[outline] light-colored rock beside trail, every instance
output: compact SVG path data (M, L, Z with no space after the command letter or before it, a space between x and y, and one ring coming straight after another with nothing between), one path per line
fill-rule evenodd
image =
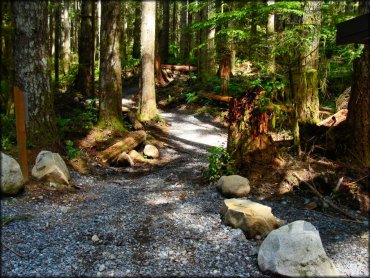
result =
M258 265L262 271L269 271L279 275L294 277L323 277L338 276L339 274L336 268L332 262L327 256L323 247L319 233L315 227L311 223L301 220L283 226L269 234L263 242L259 250L258 259Z
M250 186L249 181L247 178L237 175L231 175L229 176L222 176L219 180L216 185L217 189L221 192L221 194L227 197L244 197L248 195L250 191Z
M57 183L64 184L69 184L70 174L67 167L65 163L61 157L58 153L53 153L49 151L41 151L36 158L36 162L32 170L32 176L39 180L44 180Z
M145 158L139 153L135 150L132 150L129 152L129 156L135 161L141 162L145 162Z
M248 238L264 237L273 230L279 227L281 221L272 214L270 207L249 200L237 199L225 199L224 204L222 210L223 220L225 224L235 228L239 228L243 230Z
M13 158L1 152L0 151L1 163L0 161L1 167L1 192L10 195L15 195L19 192L24 188L24 180L22 172L20 166L17 161Z
M144 155L145 155L150 158L159 158L160 154L158 149L154 146L150 144L146 144L144 148L144 152L143 150Z

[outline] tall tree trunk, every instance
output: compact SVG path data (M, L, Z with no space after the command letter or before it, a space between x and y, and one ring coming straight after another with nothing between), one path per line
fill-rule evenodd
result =
M75 11L74 20L74 51L77 52L78 52L79 35L79 31L81 26L80 21L80 17L76 15L78 12L82 12L79 9L78 0L74 0L74 13Z
M201 42L204 46L199 50L199 64L198 69L201 82L205 82L208 77L213 75L216 73L215 54L215 44L214 40L215 36L215 27L208 27L201 30L200 38ZM200 13L201 21L207 20L214 12L214 0L209 0L208 5L202 9Z
M55 4L55 44L54 63L55 85L55 88L58 89L59 87L59 67L60 49L61 35L60 37L61 25L61 6L60 2L56 1Z
M275 61L275 55L273 54L273 50L272 45L274 45L273 40L273 38L275 30L275 14L272 12L268 14L267 27L268 43L269 51L268 70L267 68L268 73L274 75L275 73L275 66L276 68ZM267 5L271 5L275 4L275 0L267 0Z
M171 38L171 42L175 45L177 45L177 37L178 19L178 5L177 1L171 1L173 2L172 17L172 23Z
M99 61L100 59L100 38L101 20L101 1L97 1L96 5L96 19L97 17L96 24L96 32L95 49L95 61Z
M26 93L28 102L28 116L27 131L30 142L35 145L46 145L56 143L58 139L56 130L55 117L53 106L53 98L47 73L47 65L48 53L47 49L48 35L47 31L48 5L48 1L12 1L15 26L14 47L14 69L15 85L19 87L22 91Z
M64 74L67 74L70 67L71 51L71 39L70 41L71 33L71 28L69 12L69 0L64 0L62 23L63 28L62 29L62 56L63 70Z
M49 26L48 24L49 30L48 29L49 39L49 44L48 49L49 53L49 57L52 57L54 53L54 9L53 0L50 1L49 12Z
M141 3L142 7L141 38L141 69L140 92L140 98L138 110L138 118L142 121L149 121L155 117L157 113L155 91L154 65L155 53L155 28L156 24L155 20L156 16L156 1L144 1Z
M93 46L94 44L92 35L93 29L92 20L93 0L86 0L82 1L81 14L81 25L79 37L79 50L78 48L79 64L78 73L76 78L75 87L78 90L86 97L92 98L94 95L92 80L93 73L92 66L94 62L92 59L93 54Z
M180 57L182 61L182 62L187 64L189 59L190 45L190 36L188 28L189 20L189 15L187 5L189 4L189 0L182 0L181 4L181 8L180 29L181 30L180 37Z
M348 147L352 155L355 156L359 163L366 167L370 167L370 88L370 45L366 45L360 58L354 62L354 73L350 99L348 106L348 116L346 122L349 129L348 133L351 134L348 141Z
M135 6L135 11L134 30L133 46L132 53L132 57L136 59L140 58L140 47L141 49L140 43L140 39L141 29L140 31L141 25L141 5L139 2L135 2L136 8Z
M161 61L162 63L166 64L168 63L169 49L169 30L170 26L169 9L169 0L162 0L163 8L163 23L162 28L160 34L160 42L159 40L160 46L159 50Z
M321 22L321 1L306 1L304 9L305 12L302 21L303 25L311 24L315 26L313 29L307 29L303 35L306 37L311 36L311 40L307 49L300 57L298 69L293 75L293 79L294 99L297 106L297 112L301 123L316 123L319 118L319 107L318 84L319 37Z
M124 131L122 117L122 88L121 67L119 43L120 41L120 0L110 0L108 1L102 1L101 6L102 11L101 28L101 45L100 68L100 74L99 78L100 86L100 105L99 126L111 128L115 130Z

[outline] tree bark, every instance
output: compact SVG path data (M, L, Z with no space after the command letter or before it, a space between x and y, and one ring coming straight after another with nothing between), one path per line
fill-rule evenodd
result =
M82 2L81 13L81 25L79 37L79 48L78 52L79 60L79 66L75 84L76 89L80 91L82 95L89 98L94 97L94 92L93 88L92 79L93 74L92 67L94 61L92 60L93 52L93 44L94 44L92 36L93 29L92 20L93 0L87 0Z
M215 36L215 27L209 27L201 30L200 38L201 44L205 45L199 49L199 64L198 68L199 72L199 75L201 82L205 82L208 77L216 73L215 54L215 44L214 40ZM209 16L214 12L214 0L209 0L208 3L209 5L201 10L200 15L200 21L208 20Z
M348 142L348 147L351 152L363 166L370 167L370 89L370 45L366 45L360 58L354 62L354 73L350 99L348 106L348 116L346 122L348 126L350 135Z
M54 39L55 43L54 64L55 84L55 88L58 89L59 85L59 64L60 52L61 32L60 34L61 28L61 5L59 2L55 2L55 37Z
M180 30L181 30L180 37L180 56L181 60L185 63L188 63L189 58L190 46L190 39L189 30L187 29L189 22L189 16L187 6L190 2L187 0L183 0L181 3L181 9Z
M169 49L169 31L170 27L169 8L170 8L169 4L169 0L162 0L163 8L163 23L162 28L160 33L159 50L161 61L163 63L168 63Z
M273 37L275 32L275 15L272 11L268 16L267 26L268 44L269 52L269 56L267 72L270 74L274 75L276 66L275 63L275 55L273 54L273 50L272 45L274 45L273 41ZM275 0L267 0L267 6L275 4Z
M141 5L138 1L136 4L135 11L134 30L132 56L132 57L136 59L140 58L140 40L141 16Z
M142 7L141 38L141 68L140 91L140 97L138 111L138 119L141 121L149 121L156 116L157 112L155 93L154 63L155 55L155 47L156 5L155 1L144 1L141 3Z
M319 37L321 21L321 1L306 1L304 9L305 12L302 21L303 25L315 25L315 27L306 31L305 30L304 37L312 36L306 51L301 56L299 60L299 65L297 71L293 74L293 78L294 99L297 106L297 111L300 123L317 123L319 119L319 108L318 85L318 70L319 48Z
M71 29L69 11L69 0L64 0L63 12L62 23L63 28L62 29L62 56L63 70L64 74L67 74L70 67L71 51L71 39L70 41L71 33Z
M114 130L120 130L124 132L121 108L122 104L122 88L121 67L119 43L120 35L120 0L110 0L101 2L102 15L101 24L101 45L100 68L100 74L99 78L100 88L99 126L103 128L111 128Z
M48 45L47 21L48 13L48 5L47 1L14 1L12 4L15 26L14 47L14 69L15 85L19 87L27 96L28 102L28 116L27 131L30 142L34 145L39 146L43 146L56 143L58 139L57 135L53 105L53 98L47 73Z

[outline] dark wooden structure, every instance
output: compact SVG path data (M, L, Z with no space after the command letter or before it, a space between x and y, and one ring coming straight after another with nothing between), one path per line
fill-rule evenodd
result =
M337 24L337 29L336 44L340 45L343 44L355 43L364 44L370 44L370 12L361 16Z

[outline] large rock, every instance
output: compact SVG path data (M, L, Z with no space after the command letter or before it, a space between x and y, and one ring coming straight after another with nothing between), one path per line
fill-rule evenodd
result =
M53 153L49 151L41 151L38 155L36 159L36 163L32 170L32 176L39 180L44 180L57 183L64 184L69 184L70 176L68 169L65 163L61 157L58 153Z
M0 151L1 163L1 192L8 195L14 195L21 191L24 187L24 179L19 165L17 161L13 158L1 152Z
M219 180L216 185L217 188L222 194L223 195L227 197L242 197L247 196L250 191L250 186L249 181L248 179L238 175L231 175L229 176L222 176Z
M339 275L334 265L327 256L323 247L319 233L311 223L300 220L291 223L271 232L263 242L260 248L258 256L258 265L262 271L269 271L284 276L303 277L326 277Z
M150 158L159 158L160 154L158 149L154 146L150 144L146 144L143 151L144 155L145 155Z
M223 206L222 211L223 219L225 224L231 226L235 228L239 228L243 230L248 238L264 237L273 230L279 227L281 221L272 214L270 207L249 200L237 199L226 199Z

